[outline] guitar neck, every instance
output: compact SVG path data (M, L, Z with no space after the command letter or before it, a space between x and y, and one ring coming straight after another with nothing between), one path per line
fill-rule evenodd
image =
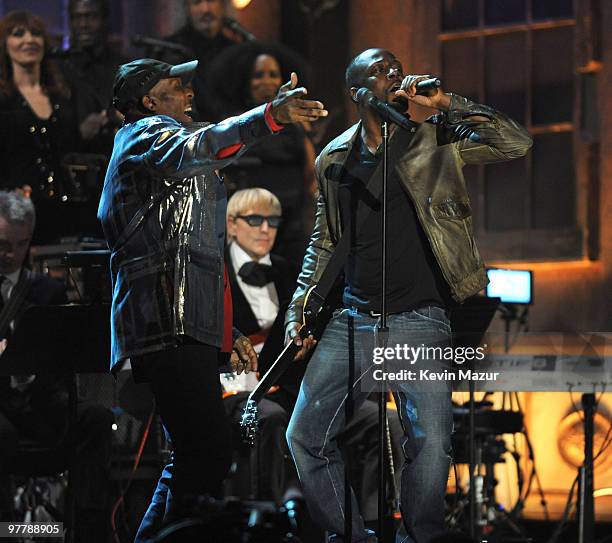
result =
M269 369L249 396L248 401L250 405L257 404L267 392L271 386L275 385L278 380L288 368L294 362L294 358L301 348L293 342L288 343ZM331 315L332 309L325 303L325 298L320 295L316 289L317 284L311 286L306 295L305 300L305 306L310 306L310 312L305 312L304 322L300 327L298 332L302 340L305 340L308 336L313 335L317 336L317 323L325 322L326 323ZM312 295L313 300L309 300ZM309 317L306 313L310 313Z
M294 363L294 358L300 348L293 342L289 342L269 369L260 380L255 388L249 396L248 400L258 403L267 392L276 382L286 370L290 364Z

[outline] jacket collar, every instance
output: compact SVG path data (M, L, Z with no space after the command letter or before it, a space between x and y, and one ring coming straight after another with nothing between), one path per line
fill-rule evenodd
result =
M357 139L360 135L362 125L362 121L359 121L337 137L330 143L327 149L327 154L331 155L335 153L344 152L348 154ZM425 122L435 123L435 116L427 118ZM420 124L413 121L410 121L417 130Z
M328 153L330 155L339 152L349 152L360 133L361 127L361 121L359 121L337 137L329 144Z

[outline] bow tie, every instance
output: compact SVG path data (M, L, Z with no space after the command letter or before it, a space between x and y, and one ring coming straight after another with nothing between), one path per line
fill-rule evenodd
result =
M253 286L262 287L271 282L273 282L277 275L272 266L252 261L242 265L238 273L244 282Z

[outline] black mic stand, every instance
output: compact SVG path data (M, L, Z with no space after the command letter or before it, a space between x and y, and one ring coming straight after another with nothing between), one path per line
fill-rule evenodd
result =
M387 258L388 186L388 154L389 132L388 120L413 133L415 128L409 123L408 118L382 102L375 97L372 92L365 88L360 88L357 92L357 102L365 101L369 107L376 111L381 119L382 151L382 195L381 238L382 244L381 267L381 297L380 320L375 332L375 342L377 347L384 348L388 345L389 331L387 324ZM379 428L378 451L378 543L384 543L387 514L387 477L386 460L388 432L387 427L387 394L383 385L379 394ZM385 371L384 357L380 370Z
M389 331L387 325L386 303L387 271L387 208L388 186L388 142L389 138L388 123L384 120L381 125L382 145L382 209L381 232L382 247L381 268L382 290L381 301L380 320L377 330L376 339L377 347L387 347ZM379 484L378 489L378 543L383 543L385 535L387 474L385 465L387 430L387 411L386 392L383 385L379 395L379 440L378 463ZM382 368L384 372L384 359Z
M475 445L475 403L474 399L475 389L474 381L470 378L469 383L469 437L468 441L469 461L469 488L468 492L469 510L469 534L471 539L475 541L480 541L480 530L478 525L476 501L476 491L475 486L476 482L475 471L476 462Z
M594 526L595 522L594 501L594 463L593 446L595 405L596 407L595 394L591 393L586 393L582 395L584 427L584 461L583 465L579 470L578 527L578 543L592 543L594 540Z
M257 38L250 32L240 24L237 20L227 16L222 17L222 24L244 40L245 42L256 41Z

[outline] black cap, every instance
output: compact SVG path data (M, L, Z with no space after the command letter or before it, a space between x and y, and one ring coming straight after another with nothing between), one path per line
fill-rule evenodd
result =
M153 59L139 59L120 66L115 77L113 92L113 105L121 112L125 114L137 101L154 87L160 80L173 77L180 77L187 84L193 77L198 64L197 60L192 61L177 65L173 65Z

